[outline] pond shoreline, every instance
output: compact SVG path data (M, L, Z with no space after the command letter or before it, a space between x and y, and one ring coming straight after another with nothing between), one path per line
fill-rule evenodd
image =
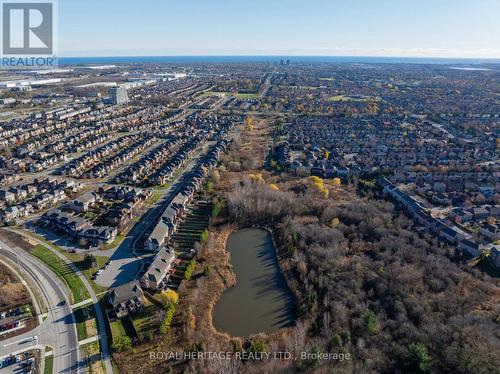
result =
M226 260L231 267L233 279L218 295L217 300L212 304L211 323L214 330L225 335L245 338L260 334L272 335L287 328L292 328L297 320L297 297L290 286L288 277L282 266L282 260L272 230L266 227L253 226L235 228L227 235L224 249ZM248 323L234 321L234 316ZM240 288L232 288L239 283Z

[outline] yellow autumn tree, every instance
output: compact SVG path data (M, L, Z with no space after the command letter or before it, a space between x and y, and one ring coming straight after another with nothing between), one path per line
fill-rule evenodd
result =
M262 175L263 174L257 173L259 174L249 174L249 177L253 182L258 183L265 183L264 179Z
M252 116L248 116L245 121L245 125L248 130L253 130L254 126L254 117Z
M315 185L317 183L322 185L323 184L323 180L320 178L316 176L311 176L310 179Z
M169 299L173 304L177 304L179 299L179 296L177 292L173 290L169 289L170 290L163 291L163 293L167 299Z
M327 188L323 188L323 190L321 192L324 199L328 199L329 195L329 190Z
M340 225L340 221L339 218L335 217L331 220L330 225L330 227L334 227L338 225L339 223Z
M156 298L165 306L171 305L175 305L178 303L179 297L178 293L176 291L172 290L166 290L157 295Z

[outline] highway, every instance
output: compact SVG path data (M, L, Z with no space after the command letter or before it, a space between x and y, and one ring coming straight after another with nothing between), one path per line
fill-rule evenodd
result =
M53 348L54 360L54 373L76 374L80 372L79 361L80 360L76 327L70 304L66 285L47 268L27 253L19 249L15 251L0 240L0 255L20 265L24 276L31 278L32 282L37 286L39 294L43 297L48 308L47 318L41 324L31 331L0 342L0 357L19 353L31 348L42 348L47 345ZM26 339L33 336L38 336L37 340L28 343Z

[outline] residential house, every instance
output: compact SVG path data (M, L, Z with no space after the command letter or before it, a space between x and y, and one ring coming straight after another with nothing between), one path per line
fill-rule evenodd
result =
M482 245L471 239L463 239L458 242L458 248L464 252L468 255L474 258L480 255L482 251Z
M119 319L126 316L130 313L132 314L142 310L145 301L144 292L137 283L138 282L133 281L114 288L109 292L108 297L109 304L112 306L114 312Z
M152 232L146 240L145 244L145 248L151 251L155 251L164 244L169 236L169 228L164 221L160 220L155 226Z
M80 213L88 211L92 205L102 200L99 194L93 191L89 191L80 196L69 203L69 208L76 212Z
M153 261L145 273L140 280L140 284L142 288L147 289L157 290L161 285L163 283L167 281L169 277L172 270L173 265L176 258L175 251L170 247L162 247L155 256Z
M439 233L439 237L451 243L456 243L461 240L465 239L465 235L456 228L451 226L445 226Z
M491 241L495 241L500 239L500 229L498 225L499 224L485 224L480 227L480 232Z
M4 201L7 203L12 203L16 201L16 198L14 193L8 190L2 190L4 189L0 190L0 200Z

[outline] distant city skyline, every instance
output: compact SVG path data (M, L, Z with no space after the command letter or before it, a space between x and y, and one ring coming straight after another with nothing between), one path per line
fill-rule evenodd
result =
M160 2L151 0L136 1L124 0L88 0L84 2L59 1L59 55L71 57L94 56L252 55L375 56L466 58L500 58L500 0L411 0L407 1L391 0L363 0L351 1L329 0L284 0L273 2L258 0L250 2L239 0L169 0Z

